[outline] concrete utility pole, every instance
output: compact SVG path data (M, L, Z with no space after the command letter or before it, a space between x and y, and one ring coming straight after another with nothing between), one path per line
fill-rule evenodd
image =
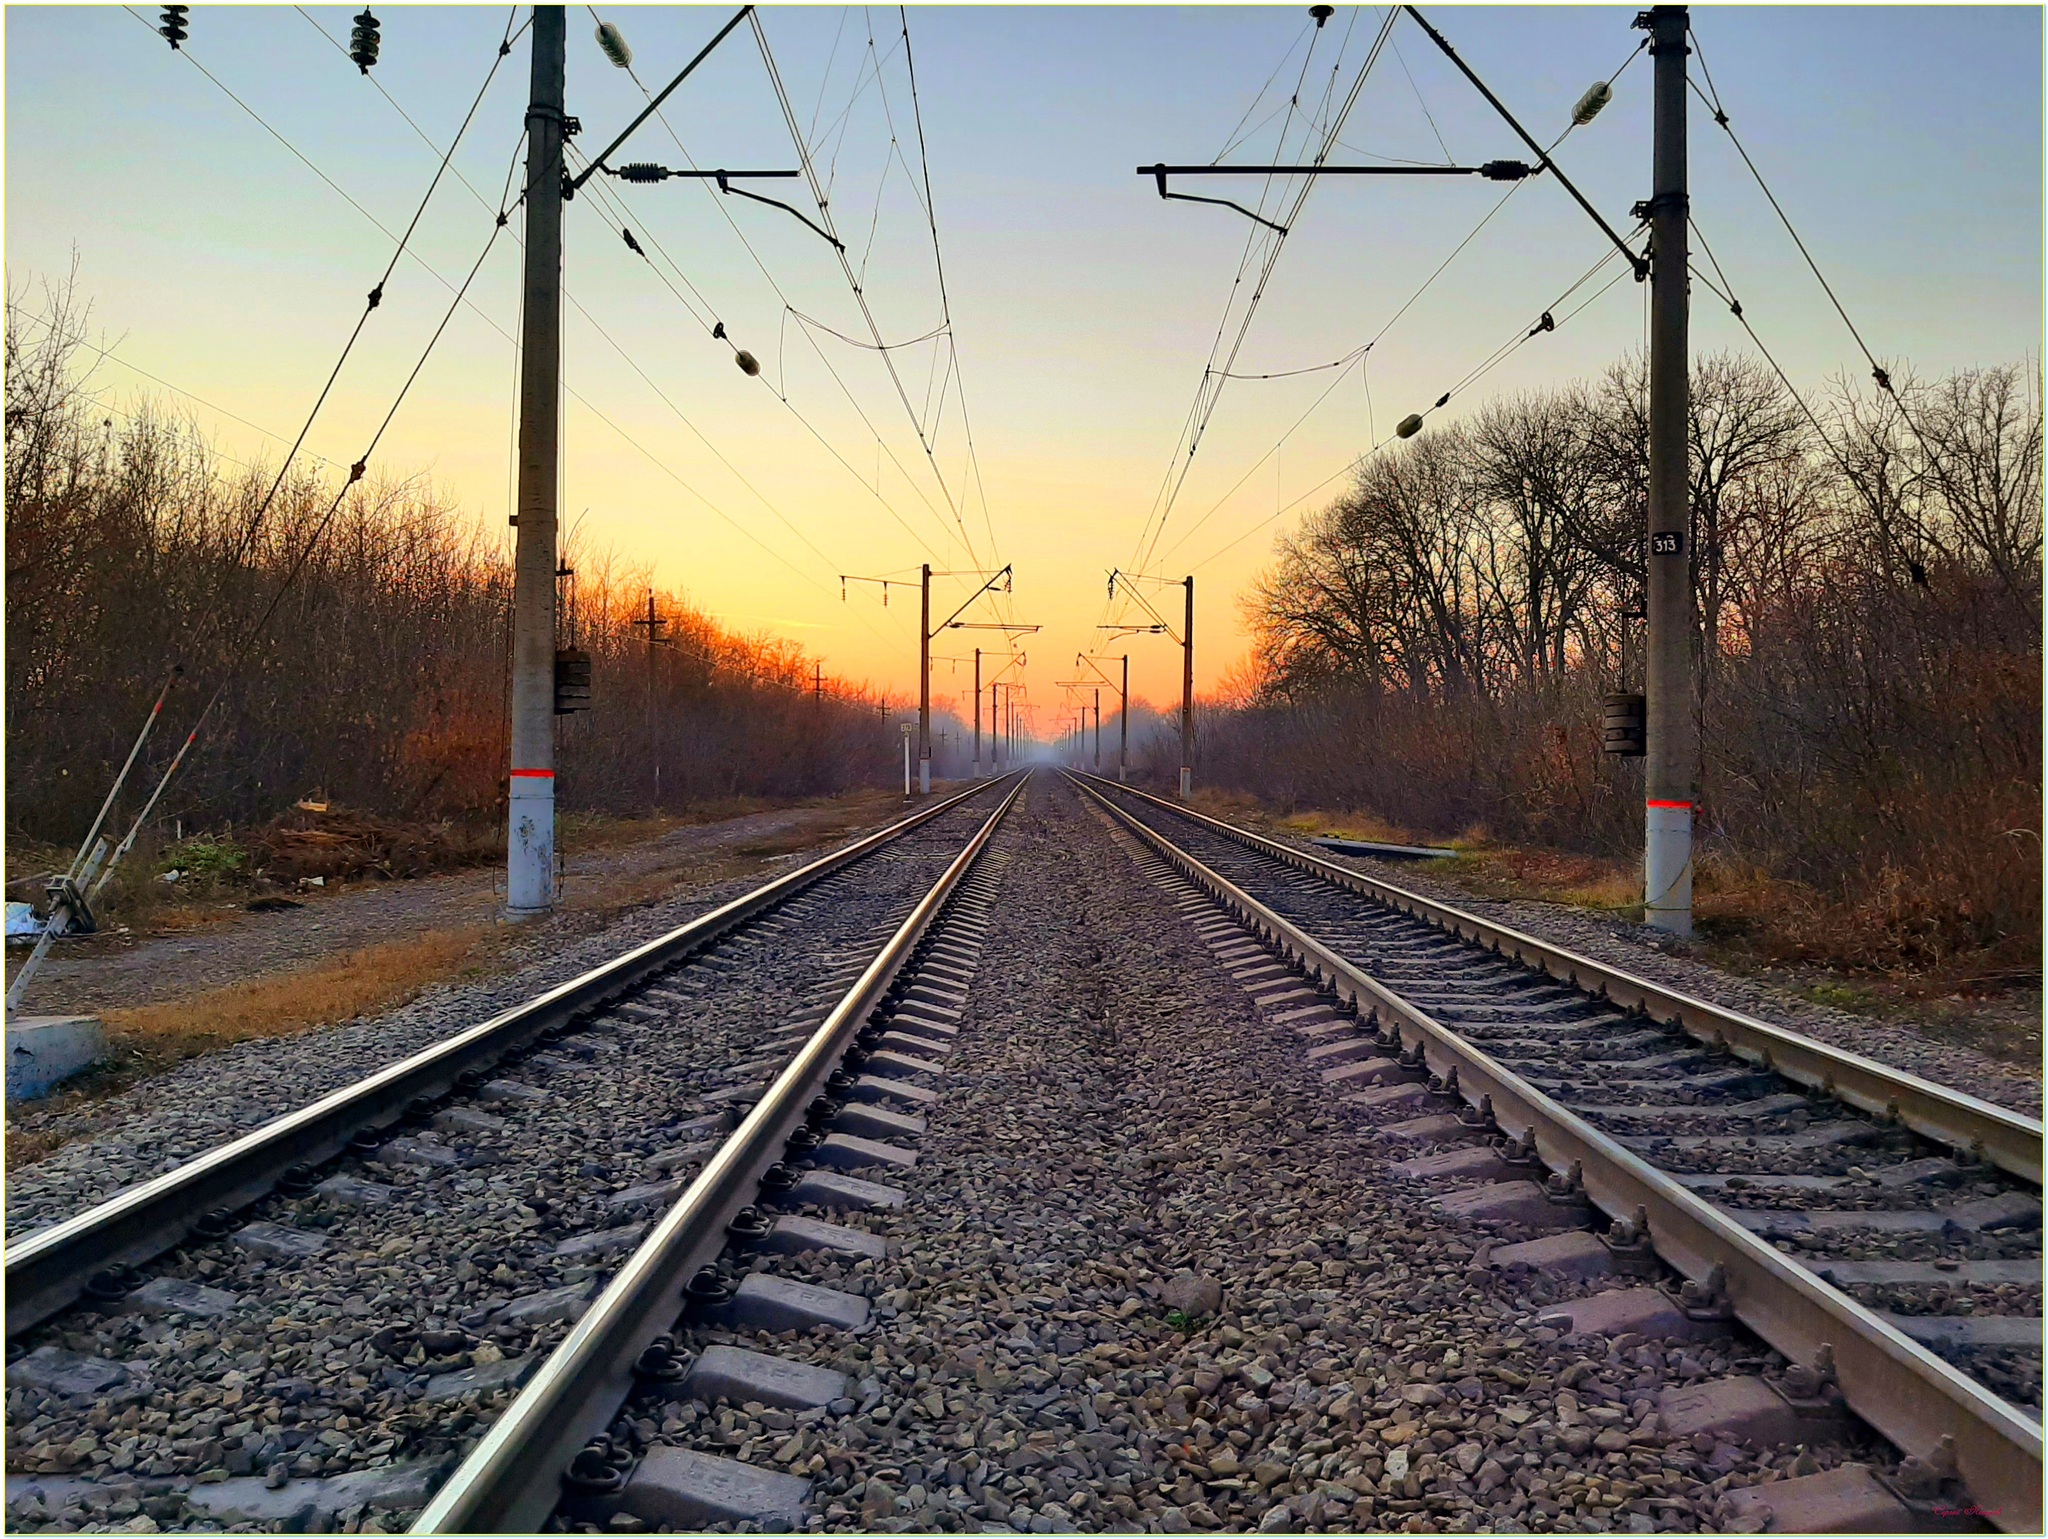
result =
M1096 687L1093 692L1094 712L1094 732L1093 767L1099 774L1101 754L1101 713L1100 688Z
M1186 601L1183 637L1184 660L1181 741L1180 797L1185 801L1191 797L1193 760L1193 652L1195 609L1195 587L1193 574L1185 577Z
M648 593L645 618L632 622L636 627L646 626L648 639L647 666L647 726L649 741L649 757L652 768L652 809L658 816L661 787L661 770L657 710L657 650L660 630L664 623L657 615L655 594L651 588Z
M1647 206L1650 228L1650 315L1647 597L1645 915L1647 923L1685 937L1692 934L1692 848L1697 740L1694 705L1692 558L1689 543L1689 338L1686 109L1687 7L1660 5L1636 22L1650 31L1654 74L1653 196Z
M516 917L551 912L554 900L554 705L562 246L561 239L565 82L565 6L543 5L534 7L527 167L521 388L519 421L507 885L507 910Z
M1128 719L1129 698L1128 693L1129 657L1127 653L1122 656L1122 684L1120 708L1120 734L1118 767L1119 773L1119 783L1127 783Z
M928 562L921 566L920 675L920 709L918 727L919 745L920 793L930 795L931 766L930 669L930 606L932 570Z

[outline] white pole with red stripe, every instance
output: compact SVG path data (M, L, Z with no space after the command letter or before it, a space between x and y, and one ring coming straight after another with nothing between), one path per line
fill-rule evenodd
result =
M1654 193L1647 210L1651 230L1647 572L1645 920L1651 925L1684 937L1692 935L1693 827L1698 752L1693 657L1695 638L1689 498L1689 382L1686 115L1687 8L1664 4L1637 21L1651 30L1654 67Z
M523 344L518 454L511 743L508 832L507 911L514 916L545 915L554 906L556 569L562 254L561 227L566 18L564 6L535 6L530 106L528 110Z

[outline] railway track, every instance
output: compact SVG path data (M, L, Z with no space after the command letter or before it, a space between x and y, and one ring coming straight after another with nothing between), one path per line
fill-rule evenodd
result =
M1042 777L1027 823L1037 864L996 942L996 888L1021 847L994 839L1023 782L948 801L454 1040L255 1134L151 1186L187 1218L138 1216L131 1192L69 1222L125 1239L135 1274L115 1275L75 1236L68 1300L46 1234L25 1259L9 1371L11 1526L226 1525L353 1530L392 1510L416 1512L415 1532L850 1527L1351 1529L1408 1520L1753 1530L1829 1524L2038 1527L2039 1424L1899 1329L1899 1295L1872 1297L1841 1266L1920 1264L1944 1277L2039 1276L2037 1223L1876 1229L1936 1253L1857 1261L1767 1233L1777 1214L1934 1212L2027 1194L2030 1124L1641 983L1401 893L1132 792ZM1091 983L1086 961L1133 901L1186 938L1118 944L1122 968ZM1814 1095L1759 1113L1787 1072L1901 1104L1883 1125ZM1165 894L1140 900L1092 848L1080 797ZM1037 1000L1017 1015L981 977L985 941ZM1010 1101L1036 1104L1038 1160L1020 1159ZM77 1521L78 1484L120 1484L126 1499ZM1773 1084L1709 1046L1717 1029L1736 1052L1773 1053ZM1359 1224L1343 1161L1374 1166ZM267 1159L270 1186L213 1218L239 1186ZM1092 890L1092 925L1061 908L1077 887ZM1724 1106L1750 1106L1738 1135L1712 1129ZM1613 1107L1682 1109L1680 1124L1615 1113ZM1196 1215L1214 1238L1182 1249ZM1267 1021L1255 1045L1232 1017Z
M93 1490L116 1484L139 1522L338 1526L348 1514L426 1504L428 1528L514 1530L543 1522L561 1494L563 1471L633 1389L635 1365L675 1315L676 1288L753 1225L760 1186L784 1180L783 1149L812 1154L827 1188L832 1167L865 1163L873 1138L918 1091L891 1082L895 1036L873 1053L853 1040L882 1001L914 1014L913 962L934 988L949 967L930 937L939 918L964 933L969 873L1022 787L1015 779L974 788L779 879L599 968L7 1248L10 1468L10 1514L16 1527L90 1506ZM871 1074L843 1075L848 1051L871 1061Z
M1292 966L1261 981L1333 1092L1418 1148L1411 1172L1444 1188L1449 1210L1547 1237L1496 1251L1496 1265L1522 1260L1575 1277L1613 1272L1663 1278L1672 1286L1585 1315L1608 1332L1675 1335L1739 1320L1793 1364L1776 1396L1785 1426L1848 1410L1907 1455L1890 1490L1923 1522L1972 1512L2011 1532L2038 1531L2041 1518L2040 1123L1700 1001L1132 789L1077 775L1073 782L1176 875L1194 911L1227 909L1233 921L1216 932L1230 962L1251 964L1241 924Z

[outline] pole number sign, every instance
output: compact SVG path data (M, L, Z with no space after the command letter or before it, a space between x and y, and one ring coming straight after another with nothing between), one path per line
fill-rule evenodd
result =
M1671 531L1650 533L1650 550L1653 555L1664 556L1682 555L1684 548L1684 536L1681 532Z

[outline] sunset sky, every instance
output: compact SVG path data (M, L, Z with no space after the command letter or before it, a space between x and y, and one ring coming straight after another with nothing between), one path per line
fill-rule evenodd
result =
M1137 557L1255 225L1230 209L1159 200L1139 163L1295 160L1363 64L1386 13L1342 8L1318 37L1303 5L1222 8L911 7L915 103L896 9L768 8L760 16L790 103L909 403L897 390L832 248L786 212L685 182L595 184L566 209L564 520L587 548L639 563L732 626L790 636L847 679L915 690L915 569L1016 565L1015 595L971 613L1044 625L1023 643L1041 726L1105 618L1105 573ZM73 263L106 361L92 381L117 412L149 392L198 421L232 457L273 462L302 420L494 59L507 8L384 7L374 85L340 54L351 9L195 5L186 58L155 36L156 9L9 6L6 19L6 250L9 285L33 315ZM1704 63L1735 126L1874 350L1926 374L2038 354L2042 323L2042 35L2038 8L1696 8ZM1228 384L1155 544L1151 571L1198 577L1197 685L1210 688L1248 647L1237 598L1298 512L1329 500L1355 457L1529 326L1603 256L1602 234L1547 178L1526 183L1412 309L1386 324L1504 191L1476 178L1326 178L1295 223L1235 363L1243 375L1303 370L1347 357L1385 331L1364 366ZM354 461L487 239L521 131L529 62L523 38L497 73L393 280L308 442L330 462ZM506 539L520 248L502 235L372 464L390 476L423 472ZM1757 329L1802 390L1868 370L1730 144L1694 100L1693 214ZM1629 57L1637 7L1438 7L1425 12L1540 139L1560 134L1578 95ZM1397 20L1330 157L1472 162L1527 153L1410 19ZM795 168L798 155L756 40L743 24L669 102L665 119L699 166ZM1435 418L1601 369L1643 341L1644 291L1609 265L1554 313L1592 304L1491 371ZM1649 192L1649 61L1638 56L1616 80L1614 103L1557 157L1615 225ZM569 13L569 106L594 154L645 101L595 45L590 10ZM640 83L659 90L732 12L722 8L616 7ZM1161 703L1178 696L1179 658L1164 636L1130 639L1135 691ZM1694 289L1695 349L1735 348L1742 334L1711 294ZM616 159L682 164L676 137L652 119ZM942 300L922 198L927 166L952 328L948 351ZM745 183L818 216L803 181ZM750 380L708 330L714 319L763 366ZM1254 204L1257 178L1179 187ZM946 658L1001 639L954 631L934 646ZM888 600L839 573L907 579ZM947 577L935 591L947 613L977 579ZM968 669L938 666L935 694L964 692ZM615 209L659 264L625 248Z

